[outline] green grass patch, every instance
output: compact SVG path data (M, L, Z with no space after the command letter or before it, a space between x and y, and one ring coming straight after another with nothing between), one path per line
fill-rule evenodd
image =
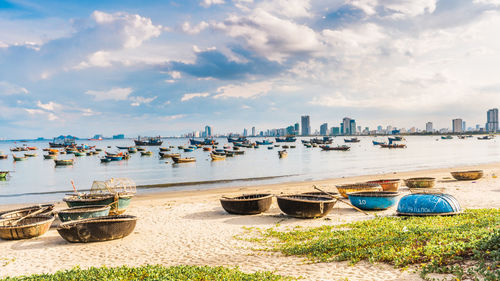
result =
M476 209L466 211L462 214L454 216L410 217L386 217L340 225L282 231L272 228L262 232L264 238L270 249L282 252L286 255L293 255L304 256L315 262L344 261L349 261L353 264L365 259L370 262L383 262L391 264L397 267L406 267L412 265L421 265L423 277L430 273L451 273L461 278L466 277L476 278L481 276L487 280L500 280L500 254L499 250L500 238L500 209Z
M285 280L293 280L293 279L268 272L244 273L234 268L199 266L178 266L166 267L158 265L147 265L139 267L124 267L109 268L105 267L97 268L93 267L85 270L77 268L65 271L60 271L54 274L44 274L21 277L10 277L2 280L7 280L12 281L16 280L31 281L54 281L85 280L117 281L126 280L194 280L198 281L219 280L251 281L266 280L272 281Z

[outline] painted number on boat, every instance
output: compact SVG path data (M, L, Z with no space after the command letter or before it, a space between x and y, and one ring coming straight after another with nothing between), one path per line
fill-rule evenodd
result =
M364 200L358 199L360 205L366 205L366 200Z

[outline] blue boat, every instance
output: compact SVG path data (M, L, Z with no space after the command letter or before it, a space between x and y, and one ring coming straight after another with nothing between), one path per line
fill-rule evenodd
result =
M386 144L386 142L374 141L372 141L373 145L381 145Z
M276 140L276 142L295 142L296 140L296 138L294 137L288 136L286 137L279 137L275 138Z
M384 210L396 205L399 196L399 192L381 191L367 191L365 192L353 192L347 194L351 203L355 206L363 210Z
M460 213L462 209L457 199L451 195L447 194L438 194L418 193L407 195L400 199L397 209L397 215L419 216L440 215L452 215Z
M110 155L106 155L106 158L111 160L112 161L120 161L124 158L121 156L116 156Z
M214 139L208 138L203 139L205 140L201 140L191 139L189 140L191 145L218 145L218 141L217 143Z
M230 136L228 137L228 141L229 143L242 142L248 142L248 139L245 137L235 137L237 138Z
M191 152L195 150L192 148L184 148L184 150L183 148L184 152Z
M265 140L261 141L256 141L256 144L259 145L272 145L273 143L273 142L268 140Z

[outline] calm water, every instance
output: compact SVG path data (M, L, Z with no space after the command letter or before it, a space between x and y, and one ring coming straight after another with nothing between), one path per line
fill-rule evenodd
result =
M133 154L129 160L102 164L97 156L77 157L74 166L64 167L55 167L53 160L44 160L41 149L49 146L47 142L30 142L25 144L38 147L38 157L15 163L10 156L7 160L0 160L0 170L14 171L8 179L0 182L0 204L56 201L61 199L65 192L73 190L70 183L73 179L78 189L90 189L93 180L105 180L112 177L128 177L134 180L137 185L190 182L277 176L284 177L255 181L237 181L209 184L176 186L167 188L139 189L139 193L153 192L169 190L187 190L304 180L314 180L338 177L456 166L496 162L500 160L500 143L496 140L479 140L475 137L468 139L437 140L437 136L415 136L406 138L408 149L385 149L372 145L373 137L360 137L361 143L351 143L351 151L323 151L319 148L306 148L297 140L295 149L289 149L288 158L278 159L277 148L269 151L265 145L257 149L245 149L245 155L237 155L224 161L210 161L209 153L199 149L181 155L196 157L197 162L173 165L171 159L163 160L158 157L158 147L146 148L153 151L154 155L149 157ZM133 140L110 140L108 141L79 141L91 145L95 145L110 152L117 151L116 146L133 146ZM188 139L167 139L162 146L175 145L188 145ZM24 143L0 142L0 150L10 154L9 149ZM333 144L344 144L343 137L336 137ZM219 139L219 147L226 143L226 139ZM61 155L60 159L74 156ZM172 152L178 152L176 147Z

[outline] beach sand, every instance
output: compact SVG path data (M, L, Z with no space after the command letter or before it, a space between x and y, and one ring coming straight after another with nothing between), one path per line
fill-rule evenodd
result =
M263 214L250 216L229 215L221 207L218 199L223 195L232 196L244 193L267 192L275 194L313 191L312 185L316 185L328 191L335 191L335 184L352 183L384 178L404 178L424 176L432 176L438 179L436 187L456 197L464 208L500 208L500 179L495 177L500 175L500 163L468 167L462 167L334 179L311 182L301 182L245 187L183 192L168 192L138 196L133 201L126 213L139 216L135 231L129 236L123 239L100 243L78 244L68 243L60 237L53 226L46 235L33 239L16 241L0 241L0 277L26 275L37 273L49 273L78 266L85 268L92 266L117 266L124 265L135 266L147 264L176 265L201 265L237 267L246 272L263 271L272 271L278 274L299 277L310 280L421 280L418 274L408 270L404 271L385 264L371 264L364 261L352 266L345 262L311 263L300 257L287 257L278 253L252 250L259 244L234 238L245 233L244 227L270 228L279 223L281 228L297 226L316 226L336 224L375 217L362 214L344 204L337 203L333 210L326 218L306 220L292 218L282 215L275 200L269 211ZM450 170L484 169L485 174L484 178L471 182L457 182L449 175ZM376 214L381 215L391 215L395 213L395 207ZM58 203L57 209L65 208L64 204ZM408 188L402 187L402 193L408 193ZM8 209L15 206L2 206L0 209Z

